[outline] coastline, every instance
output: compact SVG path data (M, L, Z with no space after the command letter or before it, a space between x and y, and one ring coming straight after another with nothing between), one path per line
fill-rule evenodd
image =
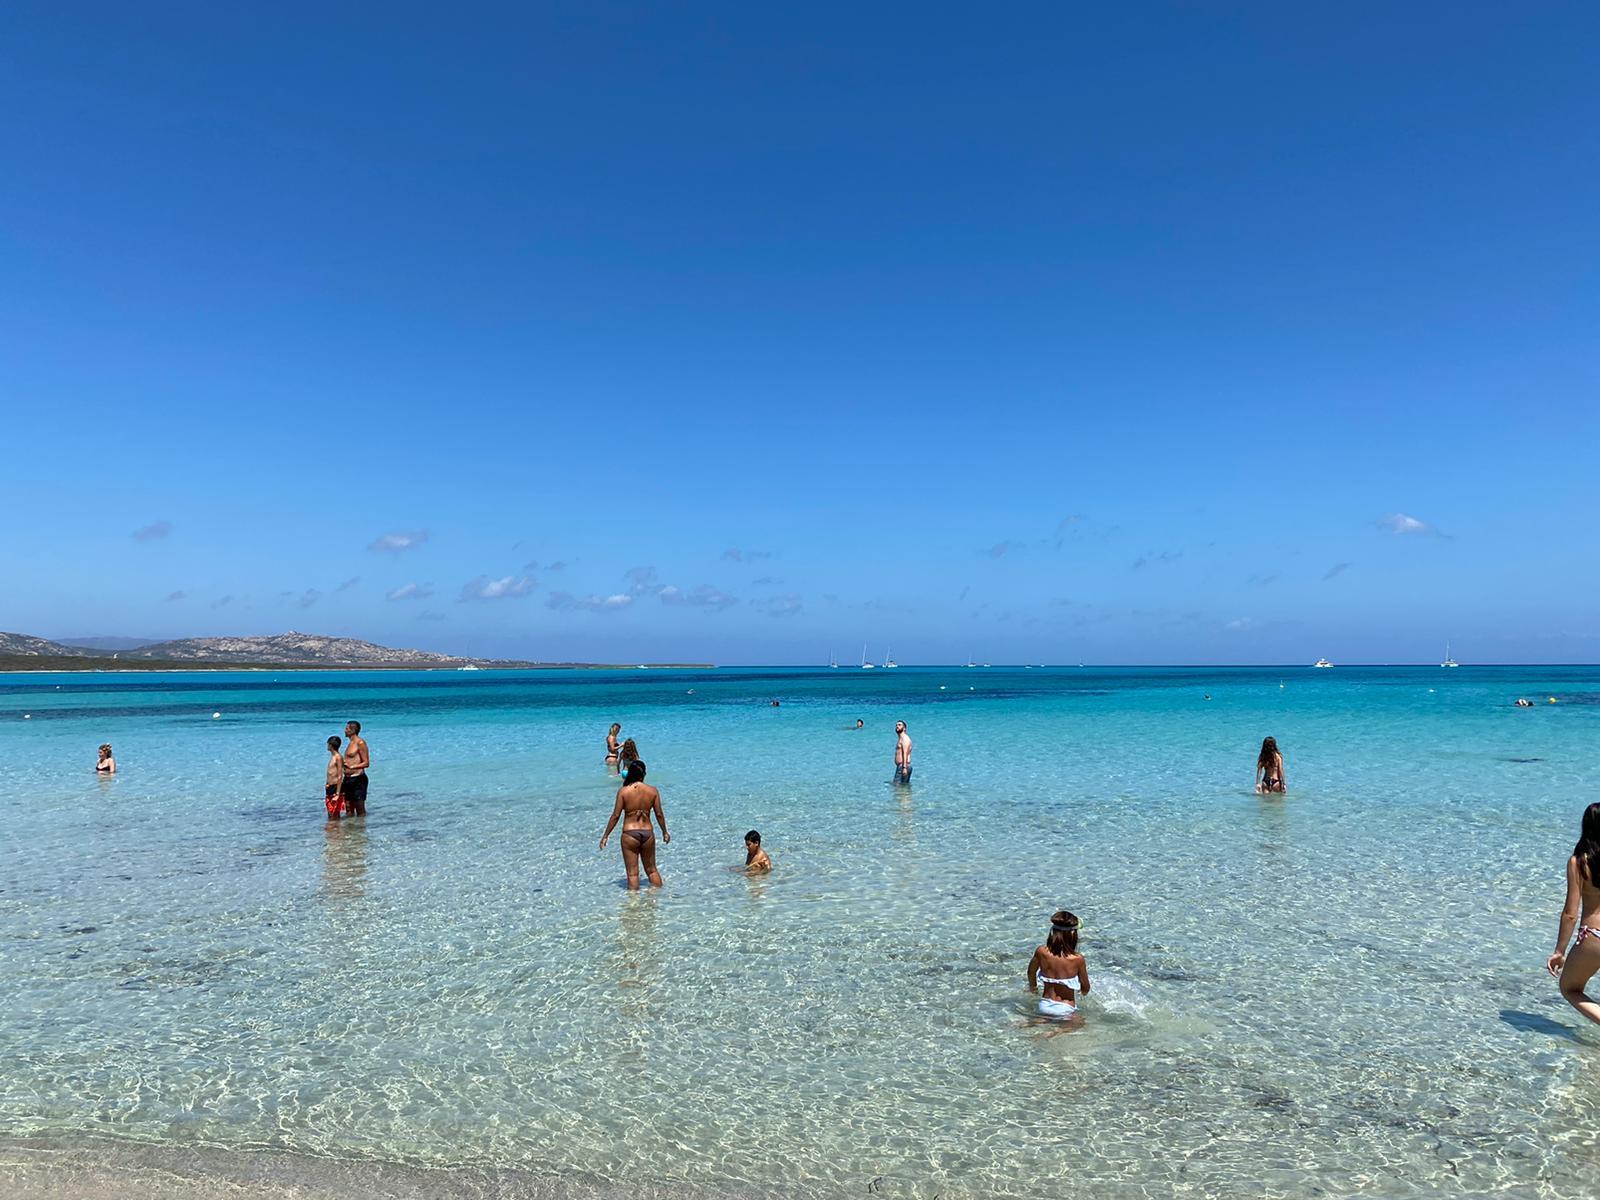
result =
M375 664L330 664L308 663L276 664L240 664L211 662L143 667L133 666L19 666L0 662L0 674L155 674L205 672L223 672L258 673L284 671L384 672L401 671L458 672L464 668L457 665L393 663ZM716 670L717 664L695 663L602 664L598 663L509 663L505 664L474 664L473 671L539 671L562 670L611 671L638 670Z

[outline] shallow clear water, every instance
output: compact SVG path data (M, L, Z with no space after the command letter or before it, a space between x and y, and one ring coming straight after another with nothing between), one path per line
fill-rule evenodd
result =
M66 1145L103 1136L169 1147L281 1152L707 1190L1035 1197L1045 1176L1123 1195L1581 1193L1600 1188L1600 1038L1565 1007L1544 970L1580 809L1600 796L1600 668L781 671L10 676L0 680L0 1137ZM596 850L615 788L601 756L610 720L638 739L672 826L661 893L627 894L616 849ZM1058 905L1081 914L1094 988L1081 1029L1059 1035L1033 1021L1022 970ZM322 740L359 717L374 754L368 819L329 826L321 814ZM1254 753L1267 732L1285 749L1290 796L1264 799L1250 792ZM735 872L747 827L762 828L778 871L757 881ZM893 720L916 737L915 783L890 783ZM100 741L115 743L121 774L99 781L90 769Z

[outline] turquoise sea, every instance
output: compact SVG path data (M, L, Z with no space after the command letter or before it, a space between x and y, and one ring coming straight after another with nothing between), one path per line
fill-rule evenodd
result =
M1121 1196L1579 1195L1600 1192L1600 1031L1583 1027L1544 972L1581 809L1600 797L1600 668L966 669L28 675L0 677L0 1182L88 1193L106 1162L197 1179L248 1178L304 1194L464 1195ZM601 762L611 720L637 739L670 818L662 892L626 893L617 848L596 849L616 786ZM1022 972L1055 907L1078 912L1094 985L1080 1030L1037 1025ZM375 760L366 822L326 823L321 808L324 738L359 718ZM1266 733L1285 751L1290 795L1263 799L1251 791L1253 756ZM892 722L905 719L917 744L913 784L891 783ZM778 869L762 880L743 877L741 834L760 827ZM122 771L105 781L91 770L99 742L113 742Z

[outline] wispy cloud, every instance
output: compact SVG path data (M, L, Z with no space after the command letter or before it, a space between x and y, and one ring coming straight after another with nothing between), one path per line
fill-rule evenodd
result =
M1183 557L1183 550L1170 551L1150 552L1141 556L1132 563L1130 569L1135 571L1143 569L1149 565L1160 565L1174 562Z
M616 612L626 608L632 604L634 597L628 594L618 593L602 597L597 595L578 596L566 591L551 592L546 601L546 606L552 610L566 611Z
M751 587L768 587L780 585L784 580L770 576L762 576L752 582Z
M523 597L529 594L535 586L535 581L527 576L508 576L493 580L485 575L480 575L463 586L459 602L480 601Z
M1352 563L1347 561L1335 563L1321 578L1325 582L1334 579L1350 567Z
M361 577L358 576L350 578L339 584L335 591L341 593L347 591L356 586L360 583Z
M230 604L234 598L232 594L226 594L212 601L209 607L213 609L220 609Z
M1402 512L1391 512L1379 518L1377 522L1378 526L1396 535L1413 535L1444 536L1438 528L1418 518Z
M1225 630L1236 632L1243 632L1251 630L1259 626L1260 622L1254 617L1241 617L1226 622L1224 626Z
M429 540L428 530L420 531L392 532L381 535L368 545L367 550L374 552L383 552L398 553L418 548Z
M771 551L730 547L723 552L722 559L737 562L753 562L769 559L774 556Z
M1270 586L1279 580L1280 574L1276 572L1264 575L1251 575L1246 582L1254 586L1265 587Z
M165 602L174 602L183 600L187 598L187 592L180 590L176 590L169 593L165 598Z
M701 584L686 592L669 585L660 589L658 596L664 604L680 606L698 607L707 611L719 611L738 603L737 598L707 584Z
M419 600L432 596L433 592L431 585L409 582L386 593L386 599L390 601Z
M1014 551L1024 549L1024 543L1011 540L1006 540L994 544L981 552L986 556L993 559L999 559Z
M321 598L321 592L314 588L308 588L300 597L298 603L300 608L308 608L312 606Z
M654 566L636 566L624 572L623 579L629 595L641 596L660 591L658 572Z
M1070 514L1059 520L1054 537L1054 544L1056 549L1061 549L1068 535L1073 532L1075 527L1087 518L1082 514Z
M443 621L447 619L443 612L432 610L425 610L417 615L417 621L436 622Z
M173 528L170 522L165 520L158 520L135 530L131 535L134 540L144 542L163 539L169 536Z
M775 618L783 618L798 615L803 609L803 603L801 597L796 594L790 593L771 597L760 603L759 607L769 616Z

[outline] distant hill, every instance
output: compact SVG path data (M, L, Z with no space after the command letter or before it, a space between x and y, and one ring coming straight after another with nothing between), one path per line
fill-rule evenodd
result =
M0 632L0 656L43 656L47 657L82 656L87 653L84 649L27 635L14 633Z
M120 636L100 636L96 637L75 637L58 639L60 646L97 651L109 651L120 652L138 648L152 644L155 639L147 638L135 638Z
M118 659L158 659L167 661L277 665L379 666L461 666L472 660L420 650L389 648L358 639L329 637L290 631L281 635L191 638L150 644L118 653Z

